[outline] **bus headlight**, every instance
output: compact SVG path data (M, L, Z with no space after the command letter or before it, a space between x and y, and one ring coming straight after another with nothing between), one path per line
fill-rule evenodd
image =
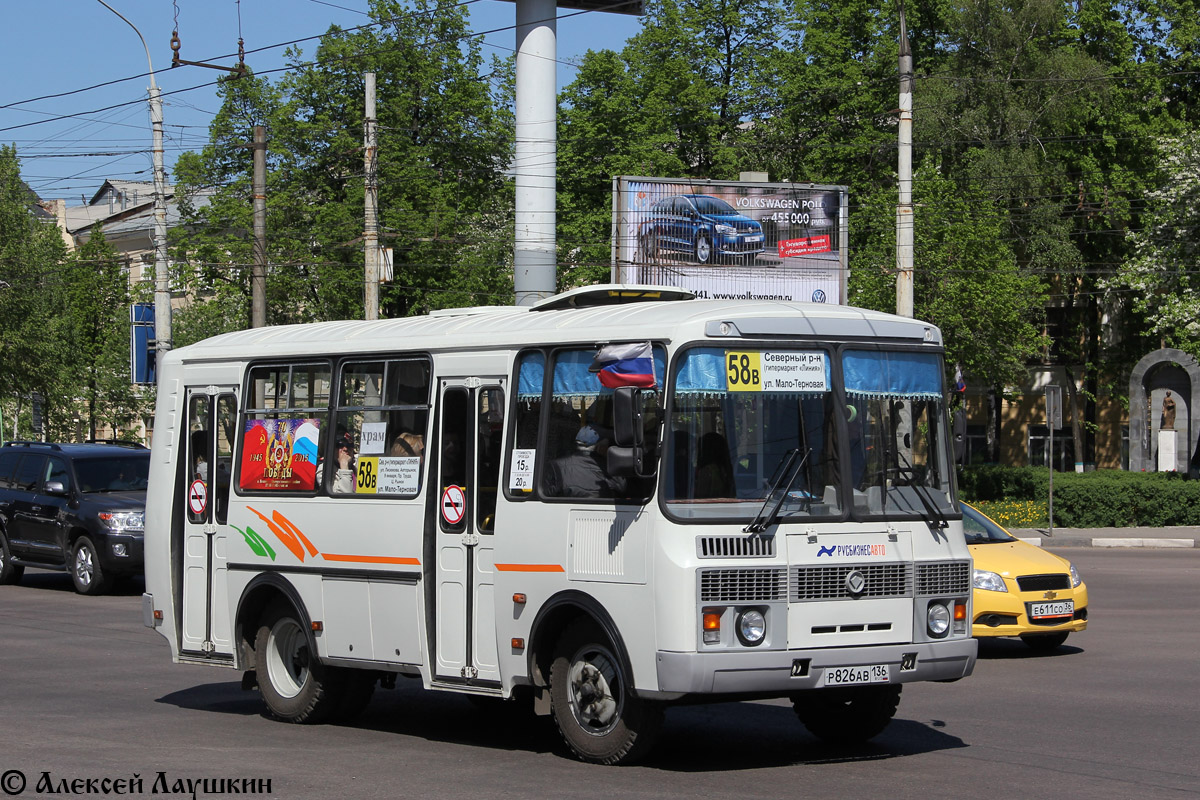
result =
M764 640L766 631L764 614L756 609L749 609L740 613L737 619L736 629L738 637L742 644L748 646L756 646Z
M936 638L940 638L946 635L949 629L951 617L950 612L946 605L938 602L934 602L929 605L927 613L927 625L929 634Z

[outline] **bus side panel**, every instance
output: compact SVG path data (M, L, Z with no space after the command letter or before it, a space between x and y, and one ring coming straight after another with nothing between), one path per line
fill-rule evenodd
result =
M230 523L242 529L252 528L272 546L273 554L263 555L252 552L248 539L230 537L230 560L241 571L253 573L256 568L280 572L297 590L311 621L321 621L323 630L316 641L321 656L387 664L423 664L425 651L420 594L421 538L425 500L423 494L411 500L352 497L290 497L244 496L231 498ZM230 584L230 606L235 605L243 586Z
M175 587L182 585L182 575L173 575L172 558L173 509L177 506L175 493L178 451L176 446L179 425L184 418L179 376L181 369L178 356L169 352L159 365L158 391L152 444L151 465L146 504L144 550L145 594L152 599L154 609L161 612L161 619L155 621L156 630L168 640L174 661L179 657L177 620L182 618L181 607L175 595Z

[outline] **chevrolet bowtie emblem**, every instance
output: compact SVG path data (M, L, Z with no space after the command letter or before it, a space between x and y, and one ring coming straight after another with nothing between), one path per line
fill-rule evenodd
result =
M1056 591L1046 591L1044 595L1044 599L1049 600L1054 600L1057 596Z

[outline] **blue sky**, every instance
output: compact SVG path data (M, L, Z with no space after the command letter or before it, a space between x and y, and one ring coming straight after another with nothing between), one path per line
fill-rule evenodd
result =
M151 180L150 129L146 90L149 84L146 53L134 30L96 0L0 0L6 29L0 53L5 78L0 92L0 143L17 145L25 181L44 199L65 198L69 205L80 205L108 179ZM236 52L240 26L249 64L257 73L284 66L284 47L275 45L324 33L332 23L349 28L368 23L366 0L181 0L105 0L137 27L148 44L158 86L163 91L168 175L177 153L202 147L218 104L212 85L220 72L197 67L171 68L170 40L177 7L182 59L210 62ZM640 28L637 17L560 9L558 26L559 87L573 81L577 71L570 65L590 49L619 49ZM468 4L472 30L484 34L484 56L510 54L515 45L515 5L497 0L475 0ZM316 39L298 44L307 53L315 52ZM66 96L23 102L49 95L69 92ZM218 63L233 64L237 58L223 58Z

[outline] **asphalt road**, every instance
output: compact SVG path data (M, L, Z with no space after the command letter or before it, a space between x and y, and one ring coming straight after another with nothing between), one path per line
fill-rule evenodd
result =
M87 598L75 595L66 575L28 571L21 585L0 589L0 791L11 794L24 776L24 797L32 797L47 772L59 796L103 789L101 782L140 777L143 794L186 794L187 779L269 780L274 798L673 798L726 797L749 798L1179 798L1200 796L1200 694L1193 681L1200 658L1200 550L1058 549L1077 563L1091 592L1090 628L1049 656L1036 656L1017 641L984 642L974 676L956 683L906 687L895 722L872 743L852 750L823 746L804 730L784 703L748 703L674 708L668 713L664 739L644 766L608 769L570 760L550 722L500 708L482 708L461 697L422 691L416 681L402 679L398 690L379 692L367 713L352 726L293 726L266 719L258 695L240 690L240 675L227 670L171 665L165 640L141 626L139 581L120 587L116 596Z

